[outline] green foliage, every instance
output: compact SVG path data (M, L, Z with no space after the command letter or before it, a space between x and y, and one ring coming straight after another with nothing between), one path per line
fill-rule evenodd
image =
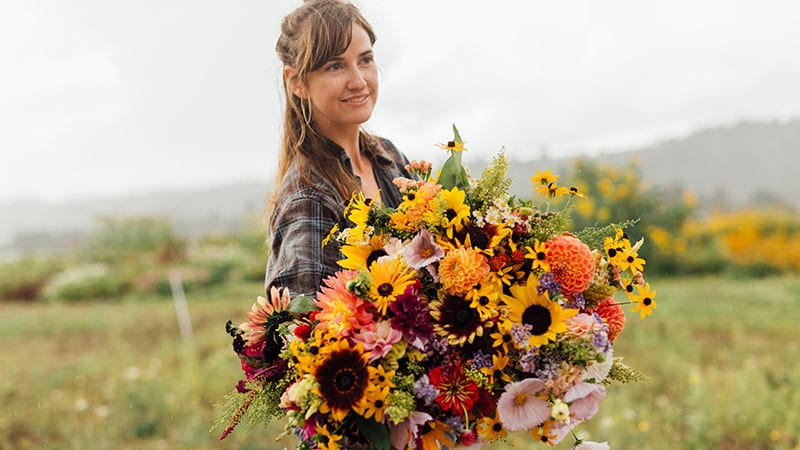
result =
M32 257L28 257L15 261L0 264L0 301L36 301L42 298L46 284L56 274L63 269L63 262L57 258L47 259Z
M185 252L185 241L174 234L171 224L165 219L150 217L135 217L129 218L103 217L98 220L98 228L90 237L86 250L86 258L93 261L99 261L111 264L152 263L162 264L183 259Z
M268 427L257 421L247 433L236 432L219 443L219 430L208 432L219 411L213 407L243 374L222 328L227 317L240 321L262 283L230 283L200 290L188 298L195 334L191 343L180 339L172 304L157 297L126 298L114 303L13 303L5 305L0 318L0 397L8 414L0 415L0 447L17 449L68 448L282 449L295 447L297 439L291 436L274 443L284 424L279 416ZM608 442L615 448L666 450L677 448L776 449L791 450L800 445L800 417L791 407L800 403L800 377L795 363L800 357L800 344L795 340L800 294L800 279L786 276L758 279L690 278L652 280L658 287L658 311L640 324L638 314L629 314L626 320L638 322L626 328L614 345L627 362L648 375L649 381L622 386L610 385L596 417L575 429L579 437ZM541 448L528 433L512 433L506 442L487 445L486 450ZM568 450L573 446L570 438L555 449Z
M508 192L512 180L506 177L508 170L508 161L503 152L499 152L493 159L492 163L484 169L478 182L473 189L472 194L470 198L474 203L470 205L471 209L486 212L486 208L496 199L501 198Z
M465 191L469 189L469 183L466 171L462 163L463 141L454 123L453 127L454 138L451 146L448 142L448 147L458 148L450 151L450 157L446 160L441 169L438 182L444 189L451 189L455 187Z
M626 383L639 382L648 380L648 377L639 371L628 366L622 362L623 358L621 357L615 357L610 371L605 381L604 379L605 384L611 384L611 382L616 382L626 384Z
M44 297L51 300L77 301L91 299L117 299L131 290L132 284L131 280L124 275L110 272L107 265L96 263L76 266L59 273L52 277L44 288Z

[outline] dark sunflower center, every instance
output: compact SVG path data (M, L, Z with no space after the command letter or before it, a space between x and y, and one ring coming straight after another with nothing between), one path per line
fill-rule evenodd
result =
M537 260L545 260L547 255L543 252L537 252L536 256Z
M474 230L469 233L470 235L471 242L474 247L483 249L488 248L490 243L490 239L488 235L480 230Z
M413 201L415 198L415 194L413 193L408 193L407 196L408 200Z
M445 212L445 216L447 217L448 221L453 220L457 215L456 211L452 209L447 209Z
M648 297L646 297L645 299L644 297L643 303L645 306L649 306L652 302L652 299Z
M353 388L355 381L354 375L352 370L344 369L337 373L334 377L334 383L336 390L344 394L348 392Z
M382 408L384 404L384 402L383 401L379 399L380 400L376 400L375 403L374 403L377 408Z
M489 304L489 298L486 296L481 296L479 300L480 305L485 306Z
M530 305L524 312L522 316L522 322L525 324L531 325L531 334L536 336L544 334L547 332L552 322L551 312L546 307L539 305Z
M495 423L494 425L493 423L492 429L494 432L498 433L502 431L503 427L500 423Z
M608 253L609 257L613 258L615 257L617 252L616 249L612 248L611 247L608 251Z
M628 263L630 263L634 262L634 257L632 256L628 256L626 259Z
M376 249L371 252L367 258L366 263L366 264L368 268L371 264L371 263L375 261L379 258L387 255L386 251L382 249Z
M633 288L634 289L632 284L627 284L625 288L628 293L633 292Z
M472 316L473 318L472 310L465 308L466 309L461 309L456 312L455 318L455 322L456 326L462 326L471 320Z
M393 291L393 287L391 284L387 283L383 283L378 287L377 291L381 296L385 297L391 295Z

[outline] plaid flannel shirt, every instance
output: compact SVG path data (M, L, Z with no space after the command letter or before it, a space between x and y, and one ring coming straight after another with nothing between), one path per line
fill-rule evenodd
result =
M341 230L349 226L342 213L349 199L341 198L327 181L319 177L314 177L315 182L311 184L304 182L293 165L285 175L280 187L279 203L274 209L269 236L269 256L266 270L265 283L267 290L272 286L288 287L293 297L298 295L315 296L323 280L341 269L336 262L343 258L338 242L331 241L323 249L322 241L336 224ZM374 174L380 190L382 203L390 207L396 207L402 200L402 195L392 181L397 177L412 177L405 168L408 163L407 159L389 140L379 139L383 152L378 151L372 163ZM331 152L339 152L346 167L351 167L349 158L342 148L331 141Z

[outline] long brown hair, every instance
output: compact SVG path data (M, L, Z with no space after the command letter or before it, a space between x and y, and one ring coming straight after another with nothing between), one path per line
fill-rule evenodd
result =
M355 6L342 0L309 0L284 18L281 29L281 34L276 45L276 51L284 66L293 68L298 82L304 84L309 73L321 68L324 64L345 51L352 41L352 25L358 25L366 31L373 45L376 39L373 29ZM300 178L309 181L312 174L324 177L344 200L360 188L354 175L344 167L339 155L331 154L324 138L314 129L309 101L293 94L290 82L284 76L285 106L283 124L283 136L281 144L277 174L268 209L268 217L272 214L275 205L281 200L277 197L282 180L291 166L295 164Z

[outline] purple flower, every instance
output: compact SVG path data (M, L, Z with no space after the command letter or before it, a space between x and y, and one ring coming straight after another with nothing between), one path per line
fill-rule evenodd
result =
M554 298L561 293L562 289L561 285L556 281L553 274L548 272L541 275L538 279L539 284L536 288L537 292L540 296L547 292L550 298Z
M414 390L416 391L416 395L426 406L430 406L435 400L439 396L439 392L437 388L431 384L427 375L423 375L421 378L414 382Z

